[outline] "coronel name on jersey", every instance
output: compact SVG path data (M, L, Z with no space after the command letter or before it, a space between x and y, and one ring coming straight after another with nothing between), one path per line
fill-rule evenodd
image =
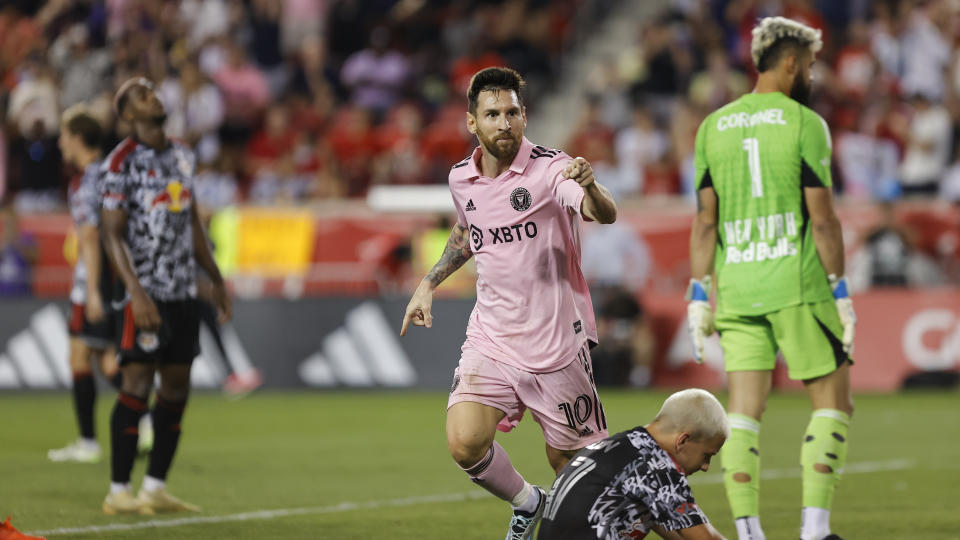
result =
M744 112L731 114L720 117L717 121L717 128L720 132L730 128L752 127L760 124L783 125L788 125L783 116L783 110L779 108L770 108L750 114Z
M725 264L735 264L745 262L762 261L795 255L799 252L795 243L788 240L797 236L796 218L793 212L786 212L751 218L728 221L724 222L725 240L727 244ZM768 242L776 240L775 244L771 246ZM755 238L753 233L754 228L757 232Z

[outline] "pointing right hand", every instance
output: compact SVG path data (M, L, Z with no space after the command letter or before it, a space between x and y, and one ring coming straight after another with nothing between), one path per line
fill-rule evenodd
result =
M432 322L433 318L431 312L433 291L421 285L414 294L406 308L400 333L401 337L405 335L411 322L416 326L424 326L428 328L432 327Z

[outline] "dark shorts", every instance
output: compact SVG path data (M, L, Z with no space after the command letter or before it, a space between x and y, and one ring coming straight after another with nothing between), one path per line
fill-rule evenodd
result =
M74 338L78 338L85 342L89 347L96 349L105 349L115 344L116 340L117 325L116 320L117 314L111 310L107 309L105 319L97 323L90 322L85 315L85 305L73 303L71 309L71 314L69 322L69 335Z
M200 352L199 337L199 311L196 299L163 302L155 300L162 322L160 329L151 333L135 328L132 305L128 302L117 318L119 330L118 334L120 359L120 365L130 362L148 362L160 364L190 364Z

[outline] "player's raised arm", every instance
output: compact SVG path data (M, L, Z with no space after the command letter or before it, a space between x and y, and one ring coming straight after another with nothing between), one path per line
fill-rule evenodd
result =
M439 260L432 268L420 283L406 309L401 329L400 335L404 336L411 321L416 326L432 327L432 317L431 312L433 292L440 283L469 260L473 255L469 243L469 229L458 223L453 226L449 239Z
M573 179L584 189L584 195L581 205L581 213L586 217L599 223L606 224L614 223L617 215L617 207L613 197L609 190L596 181L591 165L583 157L577 157L567 165L562 174L566 178Z

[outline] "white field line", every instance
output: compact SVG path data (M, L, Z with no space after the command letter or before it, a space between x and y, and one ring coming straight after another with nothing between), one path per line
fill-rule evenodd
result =
M328 506L251 511L242 513L216 516L193 516L169 519L152 519L147 521L76 527L68 527L46 530L30 531L26 534L42 536L97 533L183 526L188 525L275 519L290 516L337 513L359 510L371 510L388 507L398 507L413 506L422 504L458 502L490 497L489 493L482 491L473 491L461 493L430 495L362 502L345 502ZM913 468L916 464L914 460L906 459L884 461L864 462L846 465L843 474L857 474L901 470ZM762 479L800 478L799 467L789 469L771 469L760 474ZM722 475L717 474L691 478L693 484L710 484L723 483Z

